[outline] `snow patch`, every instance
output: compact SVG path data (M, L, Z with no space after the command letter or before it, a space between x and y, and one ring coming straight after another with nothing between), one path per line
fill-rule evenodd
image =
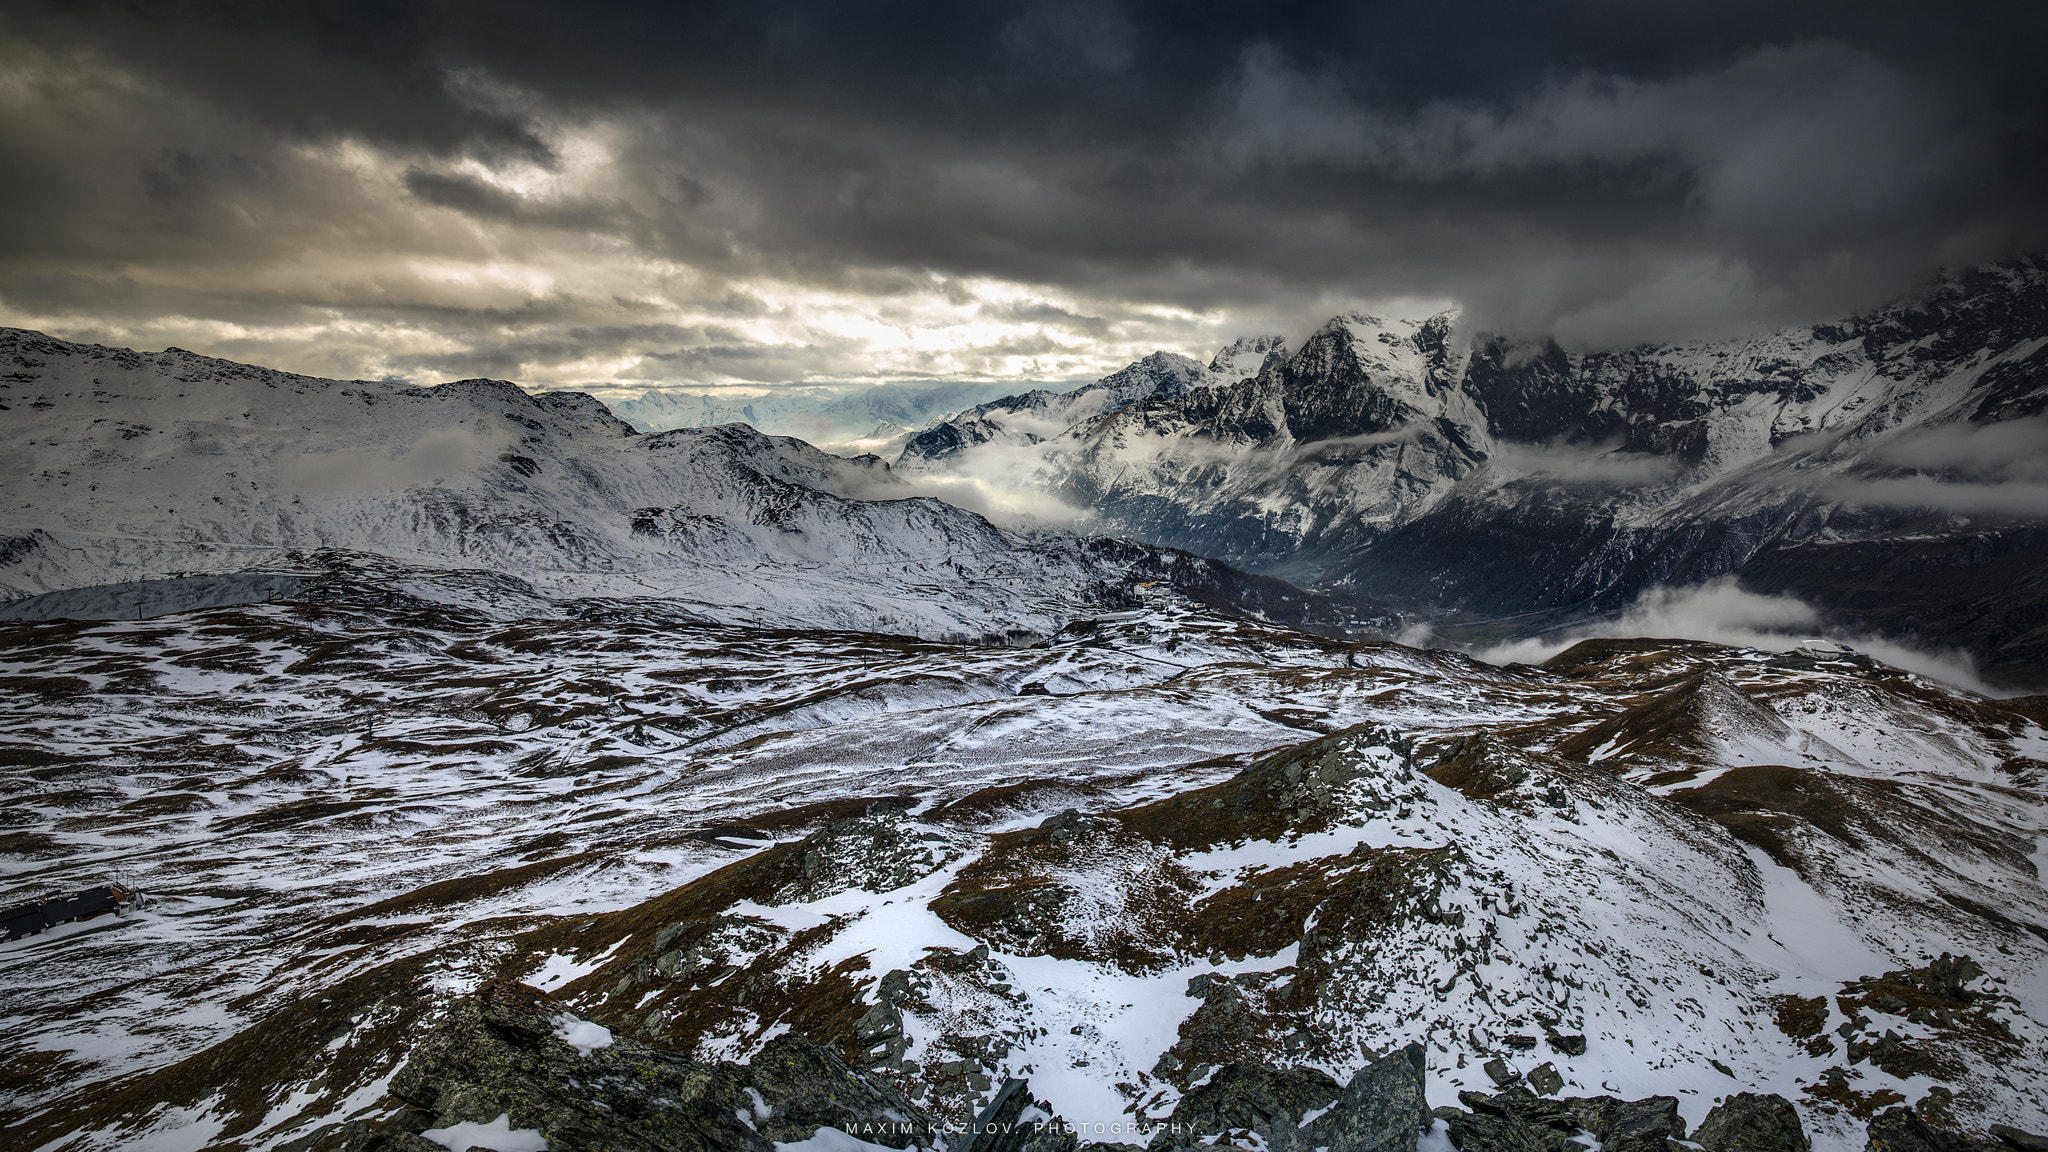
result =
M554 1034L586 1057L596 1050L610 1047L614 1041L609 1028L565 1014L557 1019Z
M900 1150L862 1140L831 1126L826 1126L818 1129L814 1135L802 1141L790 1142L774 1142L775 1152L900 1152Z
M509 1113L503 1113L490 1123L461 1122L445 1128L425 1130L421 1135L451 1152L465 1152L472 1148L485 1149L491 1152L546 1152L550 1144L538 1129L514 1129L510 1127Z

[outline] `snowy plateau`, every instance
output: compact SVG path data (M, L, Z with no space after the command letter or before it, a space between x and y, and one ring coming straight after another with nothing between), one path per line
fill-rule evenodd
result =
M9 1149L328 1152L548 1149L1054 1152L1106 1148L1467 1152L1972 1150L2048 1129L2048 696L1988 696L1828 644L1774 651L1667 637L1587 638L1535 665L1395 642L1399 610L1453 630L1510 611L1549 624L1624 608L1646 587L1726 578L1811 600L1840 627L1953 642L2012 686L2041 671L2040 446L2048 271L2031 263L1983 270L1874 316L1742 343L1585 356L1460 333L1456 319L1338 318L1298 347L1252 337L1205 363L1163 352L1086 387L978 402L915 431L893 465L732 424L642 433L589 397L475 379L429 387L309 378L180 352L136 353L1 331L0 898L10 904L114 881L146 895L140 907L0 943L0 1143ZM1084 513L1067 527L988 519L931 495L949 474L1027 485Z

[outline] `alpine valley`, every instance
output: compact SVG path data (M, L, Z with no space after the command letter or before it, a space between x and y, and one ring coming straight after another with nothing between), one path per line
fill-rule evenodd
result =
M434 386L323 380L180 352L141 353L0 330L0 898L12 905L114 882L141 901L0 944L0 1144L56 1152L572 1150L1448 1152L1971 1152L2048 1147L2048 698L2048 632L2048 262L1978 268L1875 314L1728 343L1583 353L1466 330L1458 317L1339 316L1300 343L1250 336L1204 362L1162 351L1083 387L985 400L914 429L897 460L841 456L737 422L643 433L588 396L472 379ZM1535 664L1483 661L1469 647L1622 621L1648 597L1704 587L1800 608L1800 626L1851 644L1596 635ZM1966 654L1993 694L1893 666L1858 650L1857 639ZM990 518L944 498L974 489L1027 494L1040 516Z

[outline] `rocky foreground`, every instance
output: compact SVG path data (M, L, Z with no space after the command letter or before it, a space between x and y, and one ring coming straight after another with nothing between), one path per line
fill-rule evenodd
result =
M804 1146L818 1132L764 1126L758 1107L884 1145L876 1116L783 1104L764 1060L800 1058L868 1085L837 1098L954 1130L972 1126L1016 1080L1078 1139L1149 1144L1175 1118L1268 1147L1351 1121L1341 1093L1391 1056L1418 1066L1424 1103L1465 1113L1430 1138L1543 1147L1617 1137L1599 1102L1669 1099L1693 1140L1741 1093L1786 1100L1816 1152L1861 1152L1872 1124L1898 1107L1961 1139L2048 1129L2047 701L1975 697L1864 659L1651 639L1588 642L1540 666L1493 667L1454 653L1330 639L1214 614L1169 593L1028 648L937 644L869 635L709 627L654 601L552 601L473 572L362 569L308 579L286 597L141 621L14 623L0 634L0 846L20 899L119 879L151 896L149 908L0 945L0 1145L63 1152L109 1149L332 1152L348 1142L475 1126L484 1147L599 1139L573 1126L642 1115L692 1084L745 1098L760 1139ZM553 1021L509 1048L539 1087L462 1089L490 1059L460 1029L499 1008Z
M1562 1081L1547 1062L1520 1083L1493 1094L1461 1092L1461 1107L1428 1108L1422 1050L1415 1044L1364 1067L1344 1085L1315 1068L1235 1062L1214 1070L1163 1118L1070 1122L1030 1095L1028 1081L1012 1080L970 1121L960 1124L923 1109L890 1084L859 1072L830 1048L788 1034L772 1040L745 1064L697 1062L582 1021L531 986L500 980L453 1004L389 1084L393 1113L284 1145L291 1152L338 1147L349 1152L458 1152L465 1146L508 1152L527 1148L603 1152L855 1152L862 1149L945 1149L951 1152L1164 1152L1208 1148L1285 1152L1406 1152L1431 1139L1465 1152L1578 1152L1810 1152L1796 1107L1779 1095L1738 1092L1717 1103L1697 1130L1689 1133L1676 1098L1556 1097ZM1991 1141L1961 1136L1910 1107L1892 1107L1868 1125L1872 1152L2042 1152L2048 1139L2000 1125Z

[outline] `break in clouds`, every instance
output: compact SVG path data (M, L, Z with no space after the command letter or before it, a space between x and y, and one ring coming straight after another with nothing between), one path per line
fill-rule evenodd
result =
M2042 242L2041 89L2024 49L2041 16L1957 8L1925 20L1818 5L1632 13L1591 5L1534 15L1514 6L1395 10L1341 6L1234 12L1100 4L608 7L599 12L445 3L401 9L25 6L0 39L0 322L108 344L190 349L327 376L432 380L481 375L617 395L647 388L944 380L1061 382L1093 378L1162 347L1200 357L1250 331L1304 333L1339 310L1462 307L1477 325L1589 347L1704 337L1829 317L1895 296L1936 270L2024 251Z

